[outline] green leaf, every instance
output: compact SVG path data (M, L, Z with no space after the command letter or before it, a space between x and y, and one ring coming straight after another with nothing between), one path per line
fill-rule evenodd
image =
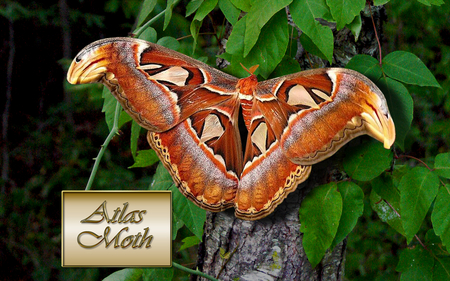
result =
M449 254L445 249L441 240L435 233L433 228L432 228L427 231L427 232L425 236L425 244L428 249L436 256L449 255Z
M327 0L326 2L330 9L331 13L333 17L336 21L337 26L337 30L342 29L346 25L352 22L356 16L360 14L361 10L363 10L365 6L365 0L355 0L351 1L339 0Z
M400 280L419 280L421 281L432 280L432 271L434 264L434 260L429 252L420 247L416 247L412 249L407 248L401 252L399 262L396 268L397 271L402 273Z
M131 166L128 168L146 167L150 166L154 164L159 161L159 159L155 151L151 149L147 150L140 150L136 156L135 161L135 163Z
M434 172L438 175L445 178L450 179L450 153L448 152L446 153L442 153L437 155L435 158Z
M360 181L369 181L380 175L383 172L390 167L393 156L390 150L384 149L382 144L373 140L369 141L356 147L347 146L345 156L343 160L343 167L345 172L353 179Z
M445 3L444 2L443 0L416 0L419 2L428 6L432 5L436 5L439 6Z
M251 8L252 2L254 0L231 0L232 4L237 8L245 12L249 12Z
M167 281L171 281L173 278L174 272L174 268L172 267L168 267L166 268L144 268L143 271L143 280L150 280Z
M202 209L197 206L192 202L185 197L178 189L174 184L171 188L173 197L173 211L176 215L176 217L183 221L184 225L199 239L202 240L203 230L203 226L205 222L206 218L206 211Z
M400 182L399 184L400 196L400 204L402 212L402 222L408 243L410 242L419 229L430 207L432 202L435 198L439 187L439 179L434 173L423 167L415 167L407 172Z
M168 36L167 36L160 38L157 42L157 44L168 48L174 50L178 50L180 46L180 44L178 40L177 41L174 37Z
M333 39L333 34L330 28L322 25L314 19L319 18L324 18L324 15L328 12L325 0L294 0L290 6L291 15L295 24L304 32L324 55L324 59L327 59L331 64L332 60L334 42Z
M157 39L157 33L155 29L151 27L147 27L139 36L138 38L144 40L154 43L156 43Z
M231 58L231 64L224 70L238 77L245 77L249 74L244 70L240 64L241 63L248 68L255 65L260 65L255 74L258 74L267 79L272 72L283 58L286 51L289 40L288 27L284 10L273 16L267 24L262 28L264 36L259 38L258 42L247 57L243 58L241 53L242 49L238 51L231 43L230 45L231 37L227 44L227 53L229 52L228 48L230 47L235 53ZM245 20L246 16L239 21L235 27L235 29L239 28L241 21Z
M450 280L450 257L448 256L443 256L439 257L436 257L433 270L433 281L446 281Z
M431 220L436 234L439 235L444 245L450 250L450 185L446 184L448 185L441 187L437 195L432 214L431 215Z
M183 243L178 251L179 252L185 249L198 245L201 241L198 237L194 236L190 236L185 238L182 240Z
M170 190L171 188L174 184L171 176L162 163L163 162L160 162L153 177L153 180L149 188L151 190Z
M186 13L185 17L187 17L189 16L196 11L197 11L200 6L203 2L205 0L191 0L186 6Z
M125 124L133 120L130 115L129 117L128 113L126 113L123 109L120 113L118 123L118 128L120 128Z
M175 240L177 236L178 231L184 226L184 225L183 221L176 216L177 215L172 213L172 240Z
M194 51L196 46L199 32L201 26L204 18L215 8L218 2L218 0L204 0L198 8L190 26L190 31L194 40L194 46L193 44Z
M394 211L391 207L397 208L390 202L391 206L385 202L382 197L377 194L373 188L370 195L370 203L372 208L377 214L383 222L385 222L389 225L399 233L405 236L405 232L401 223L401 219L397 213L401 215L400 210Z
M378 81L382 75L381 67L376 59L368 55L360 54L355 56L350 60L346 66L346 68L348 68L359 72L367 77L374 82Z
M289 56L284 56L281 62L276 66L275 70L271 73L270 77L279 77L293 73L300 72L301 68L299 64L296 60Z
M244 16L234 25L231 33L227 41L226 46L226 53L234 55L238 55L243 53L245 29L247 16Z
M136 161L137 145L140 133L141 128L133 119L131 127L130 142L130 147L133 159Z
M374 0L373 3L374 6L378 6L383 5L391 1L389 0Z
M136 28L140 27L145 21L147 21L151 13L156 5L157 1L158 0L144 0L141 7L137 21L137 25Z
M371 186L375 192L389 203L398 213L400 210L400 193L397 187L394 183L394 175L388 173L384 173L371 181ZM395 173L395 169L393 173Z
M316 187L309 193L303 201L299 211L301 225L300 230L303 234L303 245L308 258L313 268L319 263L326 251L331 245L336 234L339 225L339 221L342 213L342 199L340 194L337 190L337 184L333 182L328 184Z
M206 211L198 207L184 196L178 189L174 183L170 174L164 167L162 163L160 163L157 168L150 189L155 190L172 190L172 198L173 220L175 221L179 220L196 236L200 239L202 239L203 229L203 225L206 219ZM177 234L172 234L175 236Z
M165 30L169 24L172 17L173 8L174 8L177 2L177 0L167 0L167 3L164 16L164 23L163 30Z
M346 27L351 31L355 38L355 42L357 42L362 28L362 23L361 16L362 15L358 14L351 23L347 24Z
M254 2L254 5L251 6L250 10L247 15L244 42L244 48L243 57L246 57L250 52L253 47L258 40L261 30L266 23L279 11L289 5L293 0L279 0L277 1L264 1ZM284 11L284 18L286 21L286 15ZM264 32L262 36L265 36Z
M117 101L106 86L104 86L102 94L102 96L104 100L102 110L105 114L105 120L107 124L109 130L110 132L113 126L115 113L115 109Z
M219 0L219 7L222 12L227 20L234 27L237 22L241 11L233 5L233 3L229 0Z
M218 0L204 0L200 5L198 8L194 17L194 20L202 21L213 9L217 6Z
M339 243L352 231L356 224L359 218L362 214L364 209L364 194L361 188L356 184L350 181L339 182L337 185L342 198L343 203L342 214L339 223L338 229L332 244L331 249L335 247Z
M326 58L326 55L322 53L322 52L308 36L304 33L303 32L300 36L300 42L301 44L304 48L306 50L310 53L318 57L322 58Z
M429 86L441 88L441 87L433 75L430 71L420 59L415 55L411 53L403 51L396 51L391 53L384 57L382 61L383 70L386 75L401 82L414 85L425 86Z
M395 144L400 147L400 149L404 150L404 141L411 127L413 116L413 99L404 85L390 78L381 78L377 83L377 85L383 93L387 101L389 109L395 125L396 133L396 137Z
M130 281L134 281L141 280L144 270L140 268L124 268L126 269L118 270L104 278L103 281L121 281L125 280Z

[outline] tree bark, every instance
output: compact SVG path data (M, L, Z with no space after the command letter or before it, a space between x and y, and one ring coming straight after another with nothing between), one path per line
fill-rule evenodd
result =
M303 235L300 231L299 210L302 201L311 189L319 185L330 181L336 171L336 167L332 158L321 163L314 165L310 178L298 186L296 191L290 194L277 208L272 214L263 219L256 221L246 221L238 219L234 216L233 210L217 213L208 212L204 230L203 242L199 246L198 260L197 267L202 271L221 280L233 280L239 278L239 280L342 280L344 275L346 239L337 245L332 251L328 251L319 265L313 268L307 259L302 243ZM343 67L355 54L364 53L374 56L378 50L373 26L368 5L362 15L362 28L359 40L355 42L353 34L346 28L338 31L331 25L335 39L335 50L333 60L333 66ZM327 62L319 58L306 54L299 43L297 59L304 69L311 65L330 66ZM379 7L370 7L379 35L384 15L384 9Z

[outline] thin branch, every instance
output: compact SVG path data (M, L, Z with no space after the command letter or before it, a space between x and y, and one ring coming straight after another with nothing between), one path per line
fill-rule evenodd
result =
M96 158L94 158L95 162L90 176L87 184L85 190L90 190L94 179L96 174L102 157L109 143L113 137L117 134L118 130L118 122L120 114L120 111L121 107L118 101L117 100L116 105L113 126L108 136L105 140L103 144L102 143L101 148Z
M219 280L205 273L185 267L175 262L172 262L173 267L174 267L183 271L200 276L213 281L219 281Z

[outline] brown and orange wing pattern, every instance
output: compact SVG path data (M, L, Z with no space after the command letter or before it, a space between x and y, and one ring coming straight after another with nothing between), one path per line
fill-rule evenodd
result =
M236 199L237 216L245 218L256 219L270 213L300 183L309 177L310 166L331 156L348 141L362 134L367 134L384 143L385 148L390 148L395 139L395 128L384 97L378 88L368 79L355 71L338 68L330 68L305 71L298 73L260 82L255 90L250 129L248 135L244 160L244 167Z
M83 49L74 60L68 72L68 79L72 84L101 82L106 85L132 118L149 131L147 138L183 194L205 210L218 211L234 206L238 217L250 221L269 215L297 185L308 178L312 165L329 157L348 141L362 134L367 134L382 142L387 149L394 143L395 129L382 93L369 79L354 71L335 68L310 70L265 81L258 83L254 75L240 80L217 70L187 56L154 44L132 38L112 38L94 42ZM248 131L244 152L238 126L240 117L245 123ZM243 116L239 115L241 107Z

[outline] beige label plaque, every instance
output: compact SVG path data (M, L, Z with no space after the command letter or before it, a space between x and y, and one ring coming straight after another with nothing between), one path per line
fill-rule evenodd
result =
M63 267L167 267L171 266L172 240L172 220L171 191L62 191L62 246L61 263Z

